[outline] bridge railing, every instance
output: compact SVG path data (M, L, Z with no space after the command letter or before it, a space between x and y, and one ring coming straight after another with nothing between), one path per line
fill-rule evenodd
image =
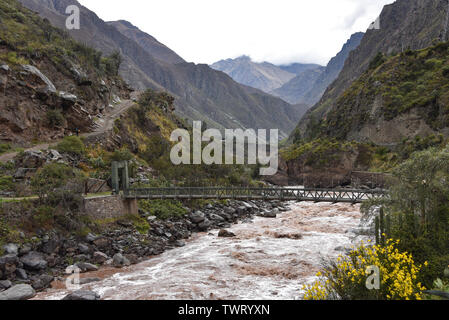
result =
M128 189L123 192L126 198L150 199L161 198L204 198L227 199L269 199L284 200L315 201L348 202L356 203L371 199L378 199L386 196L386 190L368 190L346 189L317 189L307 188L303 189L295 188L255 188L233 187L170 187L166 188L155 188L133 189Z

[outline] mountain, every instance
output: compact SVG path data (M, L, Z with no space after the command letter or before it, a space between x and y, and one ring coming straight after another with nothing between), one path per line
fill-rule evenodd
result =
M257 63L252 61L250 57L246 56L242 56L235 59L222 60L211 65L211 68L221 71L227 74L232 78L239 83L256 88L268 93L286 83L290 80L295 77L295 74L284 70L268 62Z
M329 85L338 77L344 66L346 60L351 52L359 46L362 39L364 35L361 31L352 35L349 40L345 43L342 49L335 57L330 60L325 69L314 84L312 88L308 93L304 95L302 102L307 103L305 104L313 105L319 101Z
M318 69L323 67L317 64L309 64L295 63L291 63L293 64L284 65L280 65L279 68L290 73L292 73L298 75L299 75L304 72L310 70Z
M100 60L101 53L71 39L61 30L53 27L49 23L14 0L3 0L0 4L0 83L1 90L0 99L0 142L28 147L33 141L53 141L78 131L82 133L93 131L96 127L95 119L104 119L109 111L123 99L129 99L130 90L122 79L117 75L118 71L117 65L112 58L104 57Z
M20 0L24 5L37 12L56 26L64 28L66 16L65 11L68 5L76 5L81 9L81 29L68 31L74 38L108 54L118 50L123 57L123 62L120 71L121 76L135 88L141 90L147 88L169 91L176 99L175 106L178 114L191 120L201 120L207 122L209 126L220 129L229 128L279 128L281 137L287 136L305 111L302 107L292 106L282 100L255 89L238 84L225 74L212 69L205 65L197 65L190 63L169 63L152 56L153 48L150 44L154 43L154 38L142 32L136 31L134 26L125 22L113 23L107 23L102 20L94 13L81 5L75 0ZM139 39L138 43L133 39Z
M305 95L313 89L318 80L322 75L325 70L325 67L317 67L312 69L307 69L303 71L294 78L279 88L274 90L273 94L280 97L286 101L293 104L302 102Z
M425 49L415 51L409 50L391 57L380 55L362 76L352 84L336 102L334 106L320 124L316 134L341 140L373 143L379 145L391 145L398 144L405 139L415 139L415 137L424 137L441 134L449 136L449 42L443 42Z
M158 41L150 35L142 31L127 21L120 20L118 21L108 22L109 25L113 26L123 34L137 43L149 53L154 57L162 61L173 64L187 62L183 59L173 51Z
M321 99L303 118L292 136L298 138L307 138L313 135L313 129L318 121L327 115L330 110L334 109L339 98L350 85L362 75L379 52L389 56L393 54L403 52L409 49L416 50L431 46L435 39L441 39L445 30L447 30L447 21L448 3L444 0L398 0L393 3L384 7L379 18L380 24L380 29L372 28L367 31L358 47L350 53L337 79L329 86Z

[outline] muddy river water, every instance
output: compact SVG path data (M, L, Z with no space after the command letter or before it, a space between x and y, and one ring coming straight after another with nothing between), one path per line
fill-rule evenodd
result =
M218 230L207 233L195 234L184 247L174 249L136 265L121 269L106 268L96 272L82 275L82 277L100 277L101 281L81 286L82 289L91 290L100 294L102 299L109 300L121 299L128 300L167 299L301 299L302 295L301 288L303 284L313 282L323 257L336 257L355 242L362 241L364 237L357 237L352 231L359 226L361 216L359 205L303 202L290 204L291 210L281 214L275 219L257 217L250 223L238 223L228 230L236 234L235 238L218 238ZM61 299L70 292L62 286L57 286L37 295L35 299Z

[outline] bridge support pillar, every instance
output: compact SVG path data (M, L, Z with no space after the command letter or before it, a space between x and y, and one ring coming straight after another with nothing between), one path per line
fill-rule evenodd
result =
M125 210L126 214L137 215L138 213L138 200L136 199L123 199Z

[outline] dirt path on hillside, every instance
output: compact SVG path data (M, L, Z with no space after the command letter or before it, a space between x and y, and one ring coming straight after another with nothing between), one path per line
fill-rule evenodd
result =
M119 104L114 107L110 112L106 114L104 118L100 119L97 123L98 126L93 132L81 134L80 137L90 137L100 135L113 129L114 121L118 118L131 107L135 104L134 100L136 100L140 93L138 92L132 92L130 100L124 100ZM60 140L50 143L45 143L39 144L29 148L24 149L24 151L35 151L46 150L57 145L61 141ZM17 156L18 152L5 153L7 154L0 155L0 162L7 162L14 159Z

